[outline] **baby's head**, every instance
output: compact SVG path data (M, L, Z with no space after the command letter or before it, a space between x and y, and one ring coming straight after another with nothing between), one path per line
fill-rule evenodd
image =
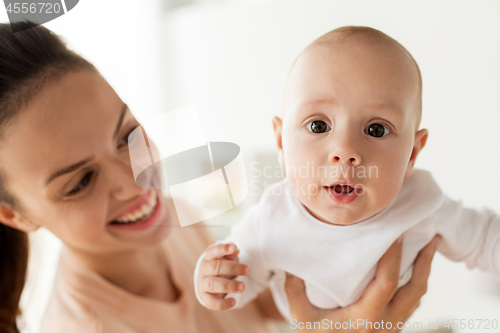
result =
M411 176L416 157L425 144L428 134L426 129L418 130L421 117L422 84L419 68L407 50L393 39L377 30L364 27L343 27L327 33L308 46L298 57L290 70L284 97L282 119L275 117L273 121L281 163L285 166L288 179L295 194L312 215L324 222L345 225L357 223L376 214L388 206L399 192L405 179Z

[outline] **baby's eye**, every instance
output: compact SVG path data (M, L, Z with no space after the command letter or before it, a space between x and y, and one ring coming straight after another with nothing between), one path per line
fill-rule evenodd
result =
M389 129L381 124L375 123L367 127L365 131L366 133L367 134L374 137L382 137L387 135L391 133Z
M314 133L324 133L330 131L331 129L328 124L327 124L323 121L321 121L317 120L319 121L314 121L310 123L307 124L306 127L308 130Z

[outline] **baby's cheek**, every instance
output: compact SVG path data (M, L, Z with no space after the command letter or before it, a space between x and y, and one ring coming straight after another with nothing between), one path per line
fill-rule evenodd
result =
M404 173L398 170L394 170L393 172L384 173L380 174L378 178L373 181L371 185L371 192L373 193L371 196L377 209L381 210L388 206L395 198L398 194L402 186L404 179Z

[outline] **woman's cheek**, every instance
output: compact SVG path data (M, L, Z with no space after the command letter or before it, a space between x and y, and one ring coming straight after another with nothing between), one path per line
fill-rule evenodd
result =
M103 230L102 226L104 223L102 222L103 218L100 214L96 214L96 210L90 209L86 210L73 210L72 214L68 214L65 218L66 221L68 221L70 228L70 232L74 234L77 233L85 237L94 234L100 230Z

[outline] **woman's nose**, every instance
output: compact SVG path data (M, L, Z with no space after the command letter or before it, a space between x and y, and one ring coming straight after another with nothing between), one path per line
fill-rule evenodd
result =
M144 194L148 190L138 186L135 181L132 169L129 161L119 161L113 165L114 169L110 171L113 183L112 193L114 197L118 200L125 201L133 199L139 197Z

